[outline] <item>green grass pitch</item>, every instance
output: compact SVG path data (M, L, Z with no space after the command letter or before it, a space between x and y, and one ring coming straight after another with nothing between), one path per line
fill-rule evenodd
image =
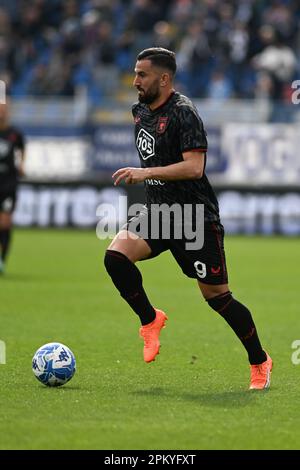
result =
M234 295L251 309L263 344L273 357L275 363L271 389L265 392L248 391L249 367L244 349L223 319L210 309L202 299L195 282L184 277L168 252L154 260L140 263L147 292L154 305L165 310L170 319L161 336L162 350L154 363L145 364L142 359L142 342L138 335L139 321L115 290L103 267L102 260L107 241L99 241L93 231L16 230L6 276L0 277L0 339L6 343L6 364L0 364L0 449L245 449L300 449L300 415L299 398L300 366L292 363L292 341L300 339L299 316L299 274L300 258L299 239L227 237L226 247L231 289ZM77 361L77 371L72 381L60 388L49 389L38 382L31 372L31 360L36 348L50 341L63 342L74 351Z

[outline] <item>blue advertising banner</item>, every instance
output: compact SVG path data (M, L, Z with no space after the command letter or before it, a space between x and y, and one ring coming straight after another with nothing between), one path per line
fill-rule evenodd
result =
M93 170L109 170L114 171L122 166L135 166L139 165L139 160L137 151L135 146L133 125L128 125L106 124L95 128L93 133L92 140L94 151ZM222 173L226 167L226 162L224 156L222 156L220 144L220 135L221 133L219 128L208 128L209 149L206 169L207 173Z
M93 162L93 170L97 171L102 170L107 170L114 171L123 166L137 166L139 162L137 151L135 147L134 138L133 125L102 124L91 130L92 132L91 136L94 155Z
M207 128L208 142L208 148L206 172L211 178L212 183L217 187L248 186L256 187L273 186L289 186L300 187L300 159L298 150L300 139L300 130L296 125L276 124L237 124L229 123L220 128L216 127ZM27 144L26 173L28 180L45 180L49 181L64 180L69 181L110 180L111 173L123 166L139 166L139 159L134 140L133 124L100 123L97 127L93 126L78 128L46 128L42 127L24 129L26 136Z

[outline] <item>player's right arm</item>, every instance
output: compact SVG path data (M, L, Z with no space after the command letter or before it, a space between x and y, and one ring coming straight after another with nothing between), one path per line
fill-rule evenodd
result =
M158 179L164 181L187 180L192 180L201 178L204 174L206 157L207 145L206 135L202 122L195 109L189 106L179 106L177 113L177 121L179 137L179 150L182 156L182 161L169 165L156 167L138 168L127 167L117 170L112 176L115 180L114 185L118 185L123 180L128 184L133 184L145 181L147 179ZM135 108L133 108L133 114L135 117Z
M113 185L117 186L123 179L126 184L135 184L143 181L147 179L159 179L165 181L185 180L194 179L198 179L203 176L205 164L205 153L196 150L196 151L183 152L183 161L173 164L161 167L136 168L132 167L126 167L117 170L112 176L115 180Z

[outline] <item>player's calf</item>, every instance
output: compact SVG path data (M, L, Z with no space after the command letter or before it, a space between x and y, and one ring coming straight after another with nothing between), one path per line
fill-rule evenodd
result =
M143 287L142 275L138 269L123 253L112 250L107 250L105 256L104 263L107 271L116 287L119 291L121 295L140 318L142 326L152 322L155 318L155 311L148 299Z

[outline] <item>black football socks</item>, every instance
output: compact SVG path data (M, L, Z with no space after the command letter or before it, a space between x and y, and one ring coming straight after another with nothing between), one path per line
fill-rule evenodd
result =
M250 364L260 364L267 359L265 351L262 348L251 313L245 306L233 298L230 291L207 300L208 304L223 317L233 330L244 346L247 351Z
M9 248L11 237L11 229L3 229L5 230L0 230L0 250L2 261L4 262L7 256Z
M156 313L153 307L152 307L144 290L142 280L142 276L138 268L123 254L117 251L111 250L107 250L105 256L104 263L107 271L117 289L119 290L120 294L127 302L134 311L140 318L142 325L148 324L154 320L156 316Z

